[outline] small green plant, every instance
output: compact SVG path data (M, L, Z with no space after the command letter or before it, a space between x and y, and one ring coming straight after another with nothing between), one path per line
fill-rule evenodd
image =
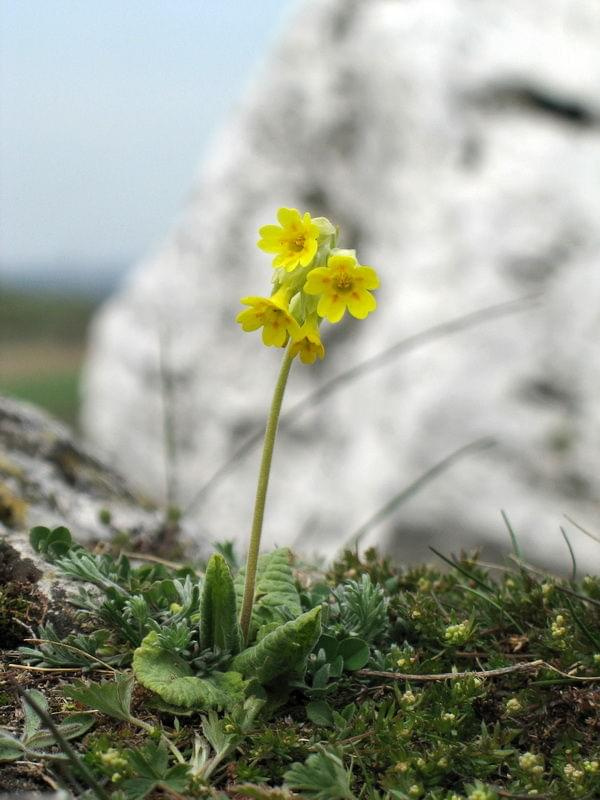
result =
M43 727L40 717L34 712L29 704L23 698L22 707L24 720L21 735L17 737L7 730L0 729L0 762L8 762L24 759L68 760L64 754L55 752L47 752L52 748L56 748L57 740L53 732ZM92 714L72 714L55 725L60 735L67 740L79 738L85 734L96 722ZM44 695L39 691L32 689L29 694L44 712L48 713L48 704Z
M347 309L354 318L363 319L377 307L371 291L379 287L379 279L374 269L358 264L355 251L337 249L338 229L325 217L312 219L308 211L301 216L297 209L279 208L277 216L279 225L268 225L261 228L258 246L267 253L275 254L272 262L275 270L271 297L244 297L241 302L250 308L238 313L237 320L245 331L255 331L262 328L262 340L266 346L287 347L276 385L266 427L248 552L240 621L243 639L248 640L251 623L263 520L273 452L284 394L293 359L297 354L304 364L313 364L317 357L323 359L325 351L318 331L324 318L334 324L341 321Z
M202 573L166 562L136 566L124 554L93 554L74 542L67 528L33 528L30 543L79 587L69 599L77 615L75 632L64 637L47 621L19 654L59 695L99 714L100 732L81 740L92 720L89 714L70 715L55 725L43 696L32 691L22 734L17 736L20 712L0 734L0 758L14 766L25 760L37 761L48 770L68 759L78 782L83 780L98 800L142 800L147 797L278 800L482 800L536 796L556 800L581 800L600 796L600 751L598 744L600 697L600 580L588 576L579 581L573 548L563 530L571 561L569 581L542 573L524 563L515 533L506 519L513 550L512 560L491 572L474 553L449 557L432 550L441 563L401 569L372 550L347 549L326 574L310 568L294 570L292 554L285 548L259 554L270 467L285 387L294 357L309 365L326 354L318 331L324 319L337 324L347 311L361 320L375 309L376 272L359 264L353 251L337 249L338 231L328 220L280 208L277 225L262 227L259 247L275 256L272 296L247 298L237 320L245 331L261 330L265 345L286 348L267 423L247 560L240 566L230 541L216 546ZM77 680L57 688L65 668L112 675L100 681ZM417 482L377 513L358 535L414 491ZM67 742L78 737L81 759Z

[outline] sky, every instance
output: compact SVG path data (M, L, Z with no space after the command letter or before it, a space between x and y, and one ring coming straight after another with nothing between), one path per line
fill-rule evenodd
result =
M0 0L0 276L11 272L119 269L132 263L162 239L182 204L205 152L245 90L298 0L7 0Z

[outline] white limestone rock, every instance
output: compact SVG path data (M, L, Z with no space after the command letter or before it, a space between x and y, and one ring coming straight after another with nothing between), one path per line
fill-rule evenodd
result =
M304 413L278 442L265 524L265 547L277 542L329 555L390 496L457 447L486 434L496 438L496 448L461 461L407 503L369 536L408 558L428 556L428 544L449 548L508 542L498 510L508 511L528 557L539 562L564 565L566 550L558 531L565 512L595 528L600 500L599 336L600 332L600 17L596 0L546 0L542 14L538 0L306 0L199 175L190 201L164 243L135 269L124 288L108 302L95 321L85 383L84 426L91 440L145 489L160 497L165 487L165 418L173 423L175 485L169 496L184 508L211 473L264 418L281 353L263 348L257 335L242 334L234 320L240 296L267 293L270 259L255 248L257 227L273 220L277 206L286 205L325 215L341 225L344 245L357 247L361 262L376 267L382 277L378 311L363 323L351 320L328 330L326 362L316 367L294 366L287 401L289 405L332 376L428 326L501 301L540 292L537 306L425 346L354 382ZM241 462L187 519L199 543L227 538L244 541L248 532L258 453ZM575 547L589 569L600 563L598 547L582 536ZM159 340L169 381L160 380Z
M74 434L65 426L30 404L0 396L0 539L18 550L22 557L32 559L28 539L29 528L39 525L48 527L67 526L77 542L109 540L115 531L125 532L135 538L144 536L150 543L156 538L164 523L164 514L146 498L132 488L122 475L100 461L93 450L81 446Z

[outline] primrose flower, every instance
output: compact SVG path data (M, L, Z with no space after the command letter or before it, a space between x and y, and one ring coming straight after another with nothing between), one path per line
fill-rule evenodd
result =
M283 286L269 298L250 296L241 299L242 304L251 306L237 314L236 320L242 327L243 331L253 331L263 327L262 337L264 345L281 347L286 344L289 335L296 333L299 325L289 312L288 304L289 298L289 289Z
M327 319L331 323L337 323L342 319L347 308L350 314L356 318L363 319L376 308L376 301L369 290L376 289L379 285L378 277L374 269L359 265L352 251L339 250L328 257L327 266L314 269L309 273L303 289L306 294L320 296L317 308L318 315Z
M272 266L282 268L289 272L300 266L305 267L311 263L316 255L320 230L319 226L313 222L308 211L302 217L297 210L283 207L278 210L277 217L280 225L267 225L260 228L259 233L261 238L258 243L258 247L268 253L276 253Z
M310 364L314 363L317 357L323 360L325 350L320 338L318 326L314 317L310 317L305 323L292 334L292 343L290 346L290 356L293 357L299 355L301 361L305 364Z

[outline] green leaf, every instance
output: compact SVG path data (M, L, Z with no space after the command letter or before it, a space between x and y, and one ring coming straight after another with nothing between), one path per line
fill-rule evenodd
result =
M306 712L308 719L318 726L333 726L333 720L332 709L326 701L322 700L316 700L309 703L306 707Z
M330 675L331 668L329 663L325 663L316 671L313 677L313 681L312 686L313 689L323 689L326 685L329 679Z
M36 526L30 530L30 543L35 551L52 558L63 556L69 551L72 545L72 538L69 530L63 526L58 527L53 530L43 526Z
M292 570L290 564L292 556L289 548L280 548L269 554L265 554L259 557L257 569L257 577L255 593L254 611L258 612L262 608L268 608L276 612L279 608L284 607L288 609L292 617L298 617L302 612L299 595L296 588ZM245 567L242 567L235 578L235 587L238 603L238 612L241 608L245 577Z
M26 742L40 729L42 722L40 718L26 701L22 699L21 703L24 715L24 729L22 737L22 741ZM31 689L28 693L41 709L43 711L48 711L48 703L44 695L39 690Z
M160 786L168 787L176 792L182 793L187 787L189 780L189 766L186 764L177 764L169 769L164 779L161 781Z
M89 714L76 714L68 717L56 726L59 732L65 739L69 740L77 738L85 734L94 724L96 720L94 716ZM24 740L24 743L28 749L43 750L56 744L56 740L51 731L41 730Z
M118 673L114 681L104 681L100 683L91 682L87 684L80 681L63 688L63 694L79 702L88 707L99 711L111 717L125 721L131 720L131 702L134 679L133 674Z
M20 759L23 755L24 746L20 741L4 730L0 730L0 762L8 762Z
M309 800L357 800L350 788L351 772L344 768L340 750L326 750L323 746L318 746L318 752L311 754L304 764L296 763L284 774L285 786L300 791Z
M253 800L298 800L298 796L292 794L284 788L278 787L273 788L266 786L251 784L237 784L231 787L231 791Z
M321 631L321 607L319 606L282 625L269 634L258 643L239 654L232 661L231 668L239 672L245 677L255 677L262 684L266 684L280 676L288 674L298 674L305 668L306 660L318 639Z
M44 552L42 549L45 545L46 540L50 534L50 529L44 526L36 526L30 530L29 539L31 545L35 552L39 553Z
M344 667L344 661L342 656L338 654L333 660L329 662L330 670L330 677L335 678L341 677Z
M332 636L325 634L323 634L320 638L317 645L317 651L323 649L327 661L332 661L338 655L339 643L337 639Z
M171 789L179 793L185 789L188 781L189 765L185 764L178 764L173 767L168 767L168 752L163 742L150 742L145 747L128 750L126 754L130 765L137 774L134 778L126 779L121 786L127 800L141 800L153 790L163 788Z
M228 564L221 554L213 554L208 563L206 570L201 603L200 636L203 649L215 648L235 655L240 651L241 636L237 616L236 597L233 580Z
M169 652L161 647L156 633L152 632L144 638L141 646L134 651L133 668L136 679L144 686L157 694L167 703L187 709L224 709L229 710L238 703L242 703L250 684L237 671L215 672L208 678L201 678L194 676L188 663L175 653Z
M227 733L225 730L225 720L218 717L214 711L209 711L208 715L202 721L202 730L205 737L213 749L217 753L226 752L232 743L239 738L235 733Z
M344 669L348 671L354 671L363 668L367 663L369 659L369 647L367 643L358 637L353 637L342 640L339 645L338 654L343 657Z
M143 592L144 598L158 608L168 608L170 604L177 602L180 600L174 581L170 579L163 579L152 583L148 589Z
M150 742L145 747L138 749L134 749L127 751L127 757L134 770L142 777L160 780L165 776L168 768L168 753L163 743Z
M145 778L138 777L127 779L122 783L121 788L125 796L126 800L143 800L157 785L157 780L150 778Z

